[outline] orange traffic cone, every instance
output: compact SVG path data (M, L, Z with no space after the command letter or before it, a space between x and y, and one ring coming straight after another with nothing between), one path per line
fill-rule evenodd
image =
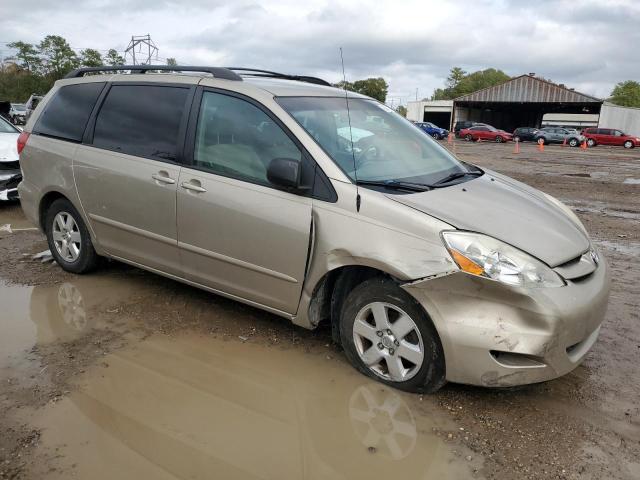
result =
M479 136L477 139L478 144L479 143L481 142L481 138Z
M584 150L588 149L587 148L587 144L586 140L582 142L580 148Z
M450 144L454 143L453 142L453 133L450 132L448 135L447 143L448 142Z
M520 153L520 147L519 143L520 143L517 139L514 143L514 149L513 153L516 154Z
M565 147L567 143L567 139L565 137L562 144L562 147Z
M540 152L544 152L544 141L543 139L539 139L538 142L538 149Z

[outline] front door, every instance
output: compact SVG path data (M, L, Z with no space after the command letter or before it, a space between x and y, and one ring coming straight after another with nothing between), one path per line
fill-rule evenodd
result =
M92 144L79 146L74 161L74 175L82 206L102 248L109 254L176 275L181 275L180 260L177 245L176 214L176 190L181 168L176 162L179 134L190 90L184 87L114 84L108 92L95 121Z
M192 165L183 167L179 180L177 198L178 243L186 278L215 289L287 313L295 314L301 293L309 248L312 202L310 198L279 190L273 187L267 179L267 169L270 161L276 158L302 159L302 152L273 118L257 105L242 97L217 91L204 91L201 97L196 127L192 137L193 146Z

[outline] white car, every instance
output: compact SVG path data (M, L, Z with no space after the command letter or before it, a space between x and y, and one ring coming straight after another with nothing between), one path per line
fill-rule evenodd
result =
M22 175L19 163L19 157L17 149L17 141L20 131L9 122L0 116L0 200L13 200L18 198L17 184L22 180Z

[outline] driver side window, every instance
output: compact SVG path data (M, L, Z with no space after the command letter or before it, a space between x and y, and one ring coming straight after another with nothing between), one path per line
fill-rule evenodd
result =
M284 158L302 161L302 153L280 127L262 110L249 102L233 96L212 92L203 92L196 133L194 153L194 165L212 173L264 185L270 185L267 176L267 170L270 162L276 158Z

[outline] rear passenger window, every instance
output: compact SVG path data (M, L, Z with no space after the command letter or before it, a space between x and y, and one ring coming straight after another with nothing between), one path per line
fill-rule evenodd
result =
M263 111L247 101L231 96L210 92L204 92L200 109L194 148L194 165L214 173L256 183L268 185L267 170L269 163L276 158L285 158L302 161L302 153L294 143L278 125Z
M95 82L70 85L61 87L55 94L48 104L34 127L34 133L76 142L81 141L88 120L92 110L105 84L104 82Z
M109 91L96 119L93 141L94 146L132 155L159 160L176 161L179 130L190 88L141 85L113 85Z

